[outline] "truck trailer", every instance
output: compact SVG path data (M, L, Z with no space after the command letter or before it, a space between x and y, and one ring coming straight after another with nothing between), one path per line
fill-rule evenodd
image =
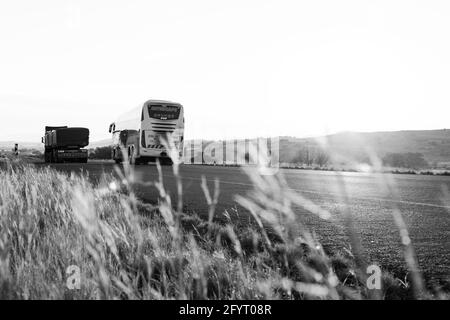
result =
M82 163L87 163L88 159L88 150L83 148L89 145L89 129L85 128L75 127L70 128L66 126L54 127L47 126L45 129L45 134L41 141L45 146L45 163L77 162Z

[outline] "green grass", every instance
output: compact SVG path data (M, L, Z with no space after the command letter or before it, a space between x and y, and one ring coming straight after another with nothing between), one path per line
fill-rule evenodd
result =
M181 212L182 202L174 203L165 191L162 180L151 182L161 191L157 206L144 204L135 197L133 190L134 182L132 168L125 166L125 172L118 171L116 176L105 176L94 186L86 176L59 173L49 168L38 168L17 162L0 162L0 299L376 299L449 298L441 293L430 294L423 289L420 278L402 281L387 272L383 273L382 290L368 290L365 285L367 276L365 272L366 265L350 220L347 225L353 251L327 255L318 241L297 219L291 206L300 204L309 211L320 216L328 214L307 200L289 192L281 176L261 176L255 171L248 172L255 186L251 195L237 198L238 202L253 214L253 224L238 225L231 221L219 224L214 222L214 210L218 191L204 189L205 199L211 206L209 221L205 221L194 215L186 215ZM81 269L81 289L68 290L66 269L73 264ZM405 246L406 265L414 274L414 259L409 248Z

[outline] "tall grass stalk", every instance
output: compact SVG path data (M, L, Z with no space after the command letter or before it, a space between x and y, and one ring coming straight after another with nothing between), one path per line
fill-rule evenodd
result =
M354 276L357 265L351 258L327 255L317 238L301 222L292 206L300 206L323 219L328 219L330 214L310 201L291 191L281 174L269 174L262 168L245 168L254 186L253 191L246 196L239 196L235 199L253 215L253 221L248 225L233 221L219 224L213 220L219 193L218 181L212 195L203 181L203 190L210 209L207 221L182 211L182 187L178 187L178 199L175 205L165 188L161 168L158 163L159 177L157 181L145 183L157 188L159 194L157 206L143 203L135 196L134 188L137 183L132 167L127 163L116 169L115 175L104 175L95 185L83 174L63 174L47 167L38 168L20 163L10 163L0 169L0 298L19 299L306 299L368 299L373 295L361 280ZM81 288L73 290L67 286L68 266L77 266L81 272ZM406 290L394 281L384 284L380 297L385 297L389 289ZM174 162L174 173L181 186L179 163ZM387 273L383 279L390 279Z

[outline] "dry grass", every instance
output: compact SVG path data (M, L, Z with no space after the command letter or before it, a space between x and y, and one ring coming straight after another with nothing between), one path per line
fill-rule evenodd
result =
M160 191L159 205L152 206L141 203L133 193L133 169L126 165L124 172L118 171L119 178L105 176L94 186L85 176L62 174L48 168L37 169L32 166L10 162L0 167L0 299L334 299L449 298L442 295L431 295L424 290L420 279L412 278L412 285L384 273L382 290L368 290L365 285L367 277L363 253L358 251L357 237L351 237L353 252L328 257L319 242L297 219L291 205L299 205L324 218L329 214L308 200L289 191L280 175L261 175L255 170L247 171L255 185L254 191L246 197L238 197L237 201L252 213L254 220L252 225L241 226L231 223L218 225L214 221L214 208L219 190L208 190L204 184L205 198L211 208L208 221L181 213L182 203L174 203L165 191L162 179L152 182ZM66 269L73 264L81 269L81 289L68 290ZM412 259L412 248L406 247L407 258Z

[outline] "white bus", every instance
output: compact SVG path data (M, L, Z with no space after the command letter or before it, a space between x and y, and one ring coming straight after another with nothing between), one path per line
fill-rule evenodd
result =
M121 150L124 150L130 164L142 164L159 159L161 164L171 164L172 162L164 141L172 141L178 153L180 159L183 159L184 129L184 111L182 105L174 102L159 100L150 100L122 115L113 123L109 126L109 132L112 133L112 158L118 163L122 162L124 154Z

